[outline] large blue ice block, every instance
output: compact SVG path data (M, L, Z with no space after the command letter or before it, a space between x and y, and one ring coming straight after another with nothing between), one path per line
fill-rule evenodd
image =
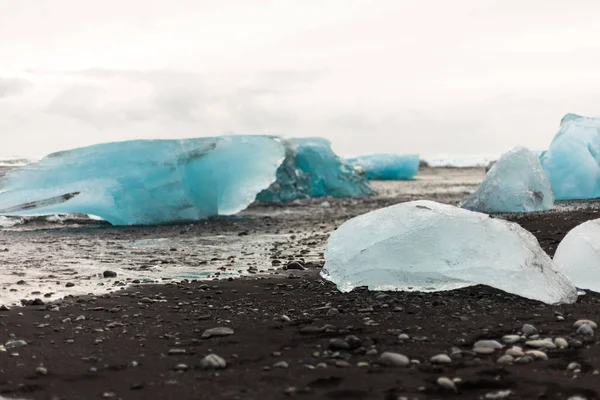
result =
M361 174L353 167L342 160L334 153L328 140L321 138L296 138L285 140L286 150L286 156L285 160L277 171L277 181L267 190L260 193L257 200L268 202L283 202L301 198L329 196L336 197L364 197L374 193L365 176Z
M556 200L585 199L600 198L600 119L583 117L573 114L567 114L561 121L560 128L547 151L540 156L541 163L552 186Z
M96 215L115 225L152 224L203 219L210 216L234 214L244 209L254 201L258 193L272 184L285 155L284 145L280 139L267 136L232 136L175 140L139 140L101 144L52 154L35 163L9 172L0 182L0 215L42 215L58 213L82 213Z
M413 154L408 155L386 154L376 154L372 155L362 156L347 160L350 164L362 168L366 173L368 179L377 180L408 180L414 178L418 173L420 161L419 155Z

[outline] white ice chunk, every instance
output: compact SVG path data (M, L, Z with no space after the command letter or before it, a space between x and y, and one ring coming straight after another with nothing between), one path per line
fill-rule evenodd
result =
M358 286L367 286L372 290L395 290L444 291L477 284L488 285L514 294L548 303L574 303L578 296L574 286L562 273L558 272L549 256L544 252L533 235L515 223L493 218L486 215L430 201L412 201L373 211L345 222L330 237L325 255L326 261L322 276L336 284L340 291L349 291Z
M555 264L561 269L564 274L570 278L576 287L600 292L600 219L584 222L573 229L563 238L556 251L554 258Z
M554 198L551 185L541 165L538 157L526 148L518 147L501 156L499 160L492 166L485 178L476 191L463 200L461 207L474 211L489 213L526 212L541 211L552 209Z

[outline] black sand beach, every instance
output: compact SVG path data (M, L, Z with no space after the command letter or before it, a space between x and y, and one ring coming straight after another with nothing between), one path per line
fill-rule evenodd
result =
M514 399L565 399L577 395L587 399L600 398L600 352L596 336L577 336L573 324L581 318L599 322L600 296L589 292L574 305L550 306L485 287L473 287L445 293L384 293L359 290L344 295L318 277L328 234L350 217L398 202L423 198L455 204L483 178L483 170L434 169L423 171L417 181L378 185L379 196L367 199L319 199L282 206L255 205L239 216L183 225L117 228L93 221L36 219L0 232L0 263L6 283L0 294L29 301L26 307L9 305L0 312L0 344L8 344L0 354L0 395L9 398L42 399L273 399L293 397L307 399L427 399L431 398ZM540 339L563 337L570 346L565 349L543 349L548 360L535 359L540 354L522 357L524 363L502 364L497 361L509 346L492 354L473 354L473 344L480 339L500 340L505 335L517 334L526 323L536 326ZM550 255L570 228L598 215L592 203L580 209L508 217L533 233ZM133 277L154 270L153 280L181 266L223 274L236 271L243 265L244 276L221 280L187 281L159 285L139 283ZM389 366L379 358L383 352L401 353L412 360L408 366ZM69 296L56 300L56 293L68 289L104 288L105 294ZM203 254L204 239L217 236L223 240L221 248ZM245 245L265 236L276 237L266 249ZM294 260L306 267L302 270L281 268ZM206 330L220 327L222 336L207 337ZM117 271L117 277L101 277L104 270ZM140 248L125 245L142 241L152 245ZM85 275L77 270L80 263L90 266ZM37 266L40 274L28 277L27 271ZM165 248L154 244L167 237L169 241ZM227 363L226 368L214 369L222 360ZM532 349L519 340L524 352ZM220 358L204 358L213 353Z

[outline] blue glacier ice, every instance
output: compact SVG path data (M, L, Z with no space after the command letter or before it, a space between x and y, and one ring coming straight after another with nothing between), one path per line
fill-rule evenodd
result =
M480 284L491 286L507 292L548 303L574 303L577 299L577 290L571 282L554 264L533 235L517 224L483 214L431 201L421 200L398 204L373 211L348 220L330 235L325 255L326 262L320 275L336 284L340 291L349 291L357 287L366 286L372 290L442 291Z
M600 118L588 118L573 114L567 114L561 121L560 128L549 147L539 158L552 186L556 200L585 199L600 198Z
M232 136L175 140L139 140L101 144L52 154L35 163L10 171L0 182L0 215L24 216L63 213L80 213L96 215L115 225L152 224L203 219L210 216L234 214L244 209L254 201L258 193L276 181L276 173L285 156L285 146L279 138L265 136Z
M374 154L352 158L347 160L350 164L362 168L366 173L368 179L377 180L408 180L414 178L418 173L420 161L419 155L413 154L408 155L386 154Z
M355 168L342 160L334 153L328 140L321 138L295 138L285 140L286 152L286 158L278 170L276 182L257 196L257 200L267 202L284 202L302 198L327 196L338 197L364 197L374 193L365 176L360 174Z
M461 203L461 207L469 210L490 213L531 212L553 209L554 199L552 188L536 154L525 148L515 148L502 156L495 162L486 175L484 180L475 192L466 197Z

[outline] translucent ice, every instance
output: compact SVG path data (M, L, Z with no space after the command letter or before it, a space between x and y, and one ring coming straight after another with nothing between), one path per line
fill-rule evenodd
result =
M491 168L485 178L476 191L463 200L461 207L471 210L488 213L519 212L527 212L548 210L553 207L554 198L551 186L540 163L538 156L524 148L516 148L502 156Z
M562 273L558 272L549 256L544 252L533 235L514 223L492 218L487 215L429 201L412 201L377 210L354 218L341 225L330 237L325 255L326 261L322 276L336 284L339 290L347 291L360 286L367 286L372 290L400 290L443 291L478 284L488 285L514 294L548 303L574 303L577 298L576 288Z
M561 121L561 125L548 150L541 155L540 160L552 186L556 200L600 198L600 118L588 118L568 113Z
M279 139L265 136L221 136L221 137L174 140L140 140L96 145L52 154L35 163L9 172L0 182L0 215L42 215L58 213L82 213L96 215L116 225L151 224L202 219L210 216L234 214L244 209L255 200L257 194L275 181L277 169L284 159L284 146Z
M350 164L361 167L366 173L368 179L379 180L406 180L414 178L417 174L419 169L420 159L418 155L377 154L358 157L347 160Z
M354 168L342 160L333 152L329 141L321 138L298 138L285 140L286 150L286 156L285 160L277 171L277 181L269 189L262 192L258 195L257 200L269 202L275 202L288 201L301 198L329 196L336 197L363 197L374 193L364 175L359 174Z
M557 266L561 268L563 273L569 277L578 288L587 289L600 292L600 219L596 219L584 223L571 230L563 239L558 246L554 257L554 261Z

